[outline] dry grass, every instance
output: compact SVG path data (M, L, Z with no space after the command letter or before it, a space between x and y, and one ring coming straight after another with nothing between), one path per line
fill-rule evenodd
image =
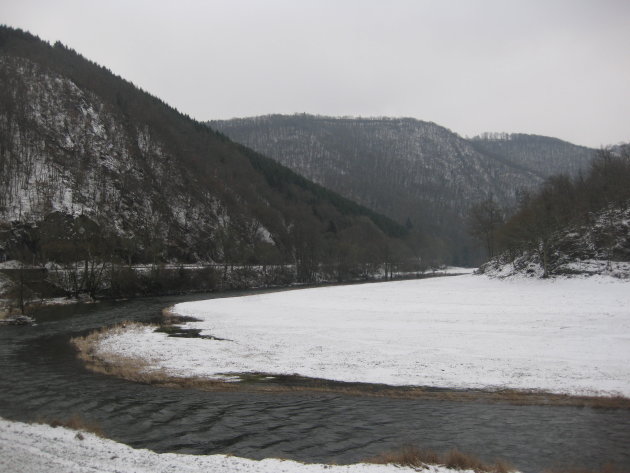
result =
M542 473L630 473L630 469L621 469L613 464L608 463L597 469L573 468L557 468L547 469Z
M162 310L162 315L164 319L168 319L168 318L176 315L178 315L173 312L173 307L175 306L170 306L163 309Z
M433 451L429 450L422 450L417 447L408 445L400 448L400 449L383 453L375 457L366 460L367 463L384 464L391 464L403 466L421 467L425 465L432 465L439 464L441 461L440 455Z
M82 337L71 338L71 342L78 351L78 358L84 361L86 369L99 373L116 376L130 381L169 387L176 387L216 391L230 391L239 389L233 383L229 383L197 377L176 377L168 374L162 369L154 369L147 360L109 353L103 354L98 351L99 343L106 338L130 330L143 330L147 327L159 328L159 325L143 324L132 322L123 322L112 327L102 328Z
M98 352L99 343L104 339L110 336L114 336L128 330L137 330L152 326L157 328L157 325L150 325L133 322L123 322L112 327L104 328L95 331L85 336L72 338L71 342L78 351L78 357L84 361L86 367L92 371L115 376L134 381L146 383L153 383L158 372L151 371L148 362L142 359L110 354L103 355Z
M480 473L506 473L514 471L516 469L504 461L497 461L493 464L486 464L473 455L467 454L455 449L449 451L444 454L439 454L434 451L420 449L414 446L405 446L400 449L384 453L376 457L365 460L369 463L386 464L390 464L415 468L422 469L430 465L442 465L452 469L461 470L470 470Z
M76 414L66 419L40 419L39 423L47 424L54 428L59 427L63 427L79 431L88 432L105 439L105 435L100 425L92 421L88 421L82 417Z
M479 391L475 390L465 391L459 391L454 393L453 400L474 400L494 402L504 402L516 405L546 405L601 408L620 409L630 409L630 398L616 395L612 396L577 396L565 394L557 394L534 390L514 390L508 389L497 391Z
M173 305L163 309L162 312L163 325L172 325L179 324L187 322L199 322L202 320L192 317L188 316L184 316L173 312Z
M82 360L84 356L96 356L96 351L99 343L107 337L121 334L126 331L132 329L138 329L153 326L146 324L142 324L135 322L124 321L111 327L104 327L92 332L85 336L72 338L71 343L79 350Z

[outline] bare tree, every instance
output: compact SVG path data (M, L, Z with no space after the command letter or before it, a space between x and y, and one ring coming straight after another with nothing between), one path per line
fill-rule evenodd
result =
M489 198L473 205L469 211L468 219L469 233L476 239L483 244L490 258L495 257L497 246L497 234L500 227L504 222L504 216L503 212L491 195Z

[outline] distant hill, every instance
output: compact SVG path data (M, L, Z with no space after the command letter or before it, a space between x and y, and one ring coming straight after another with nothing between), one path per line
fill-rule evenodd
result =
M485 133L468 140L476 149L485 154L507 162L524 170L535 174L541 178L546 178L553 175L562 174L574 177L581 172L586 171L594 156L595 150L581 146L575 145L559 139L544 136L524 134L490 133Z
M128 263L204 262L264 264L287 263L296 265L304 280L310 278L316 263L337 261L338 255L352 253L357 261L377 260L395 249L404 252L406 247L401 238L407 230L401 225L316 184L256 152L195 121L107 70L58 43L51 45L30 34L0 26L0 259L15 258L41 263L82 261L95 258Z
M547 176L560 172L574 174L587 165L594 151L555 139L529 135L488 134L468 140L436 124L408 118L335 118L300 114L296 115L276 115L207 122L211 127L224 133L231 138L272 158L311 179L421 232L424 241L431 236L433 252L443 252L443 258L457 264L477 264L483 256L468 236L465 220L470 204L492 196L503 207L515 206L519 190L536 188Z

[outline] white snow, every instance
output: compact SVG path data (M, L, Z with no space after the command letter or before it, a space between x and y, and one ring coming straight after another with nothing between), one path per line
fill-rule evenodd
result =
M452 275L471 274L475 271L475 268L464 267L448 266L445 268L436 270L435 273L442 274Z
M6 260L8 261L0 262L0 270L5 269L12 270L19 269L22 267L27 268L31 268L33 267L22 263L17 260Z
M610 277L497 280L484 276L465 275L430 279L306 289L241 297L182 303L174 306L174 312L204 320L184 325L188 328L201 328L203 334L226 339L218 340L167 337L148 328L133 329L104 339L98 347L99 356L121 355L145 359L154 369L163 369L173 376L202 376L219 379L222 374L253 372L288 374L345 381L460 388L498 388L535 389L558 393L630 396L630 283Z
M224 455L192 455L165 453L160 454L144 449L134 449L122 444L86 433L79 434L75 431L60 427L55 428L40 424L27 424L0 419L0 472L41 473L168 473L213 473L217 472L256 473L410 473L418 470L387 465L359 464L341 466L318 464L305 464L289 460L267 459L259 461ZM424 470L429 473L447 473L455 471L443 467L432 466Z
M595 259L588 259L584 260L577 260L563 265L563 267L581 274L588 274L586 275L599 274L606 275L622 279L630 279L630 262L601 260Z

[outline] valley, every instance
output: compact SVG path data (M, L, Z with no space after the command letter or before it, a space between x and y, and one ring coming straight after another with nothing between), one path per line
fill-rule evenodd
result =
M630 416L630 144L619 143L597 150L539 134L489 132L468 138L435 123L414 118L278 114L220 120L194 118L60 42L47 42L21 29L0 25L0 398L0 472L176 471L397 472L425 469L434 473L487 472L601 469L606 462L629 469ZM432 450L420 457L415 446Z

